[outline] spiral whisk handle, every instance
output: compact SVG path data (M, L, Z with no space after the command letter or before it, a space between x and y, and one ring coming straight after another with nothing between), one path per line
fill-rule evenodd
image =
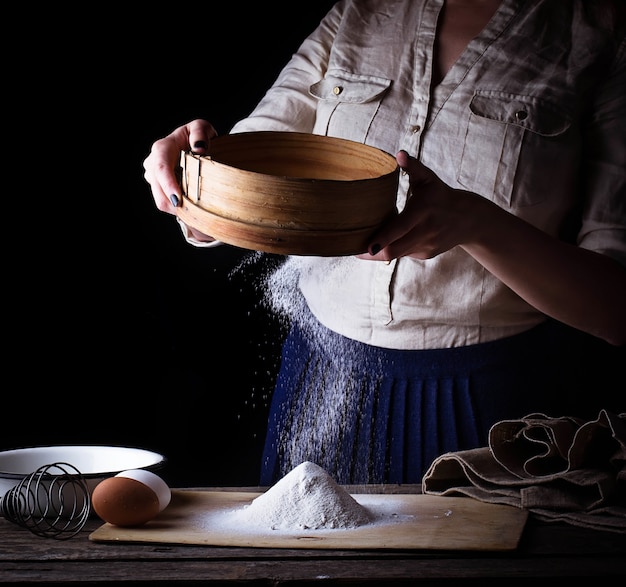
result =
M58 539L67 539L77 534L83 527L89 516L91 509L91 500L88 486L80 471L68 463L57 462L41 467L23 479L0 499L0 511L5 519L29 530L34 534L39 536Z

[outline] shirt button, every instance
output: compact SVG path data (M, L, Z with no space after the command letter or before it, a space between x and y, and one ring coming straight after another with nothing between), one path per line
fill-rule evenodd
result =
M523 110L517 110L519 111L515 112L515 117L518 121L522 121L526 119L528 116L528 115L527 111Z
M411 132L415 134L416 133L417 133L421 130L421 126L416 124L416 125L411 126Z
M342 93L343 89L341 86L335 86L332 91L334 95L338 95Z

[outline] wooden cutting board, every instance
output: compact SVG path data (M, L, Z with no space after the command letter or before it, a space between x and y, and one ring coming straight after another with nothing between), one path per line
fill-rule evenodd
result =
M466 497L448 497L418 494L352 494L355 499L375 515L374 522L351 529L338 529L290 531L259 528L243 528L228 521L229 512L247 505L261 493L229 491L199 491L173 490L171 503L159 516L141 527L123 528L106 523L89 535L91 541L139 542L223 546L323 549L418 549L441 550L497 551L512 550L517 548L527 517L527 512L507 505L488 504Z

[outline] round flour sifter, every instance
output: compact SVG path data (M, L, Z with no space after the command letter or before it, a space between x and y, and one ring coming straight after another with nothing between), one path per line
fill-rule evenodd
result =
M181 153L183 202L177 209L178 217L188 225L228 244L262 252L297 255L336 256L358 254L366 251L369 238L384 219L395 213L399 168L394 157L379 149L345 139L304 133L261 131L220 136L211 140L209 156Z

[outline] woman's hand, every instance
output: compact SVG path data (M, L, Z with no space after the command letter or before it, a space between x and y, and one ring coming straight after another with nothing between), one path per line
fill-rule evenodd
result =
M401 213L387 221L373 237L367 253L358 256L362 259L389 260L404 256L427 259L458 246L531 305L547 315L619 346L626 345L626 270L616 261L601 253L585 249L559 240L476 194L450 188L419 162L403 151L397 154L398 165L409 174L412 194Z
M388 260L404 256L426 259L434 257L464 242L473 229L474 214L480 206L482 198L474 194L450 188L422 164L404 151L400 151L396 156L399 166L409 175L410 195L404 209L396 216L387 221L374 235L368 248L369 254L358 255L363 259Z
M201 155L207 153L210 139L218 135L212 125L206 120L197 119L176 129L165 137L154 142L149 155L144 161L144 177L151 187L153 197L158 210L176 215L176 209L182 199L182 193L176 171L179 166L181 152L191 150L195 153ZM199 241L212 241L212 237L205 235L194 229L189 227L189 231L193 237Z
M181 152L191 150L197 154L202 155L207 152L210 139L218 135L215 129L208 121L198 119L179 127L165 137L154 142L149 155L144 161L144 177L151 187L153 197L158 210L172 214L176 213L175 209L181 201L182 193L176 171L179 166Z

